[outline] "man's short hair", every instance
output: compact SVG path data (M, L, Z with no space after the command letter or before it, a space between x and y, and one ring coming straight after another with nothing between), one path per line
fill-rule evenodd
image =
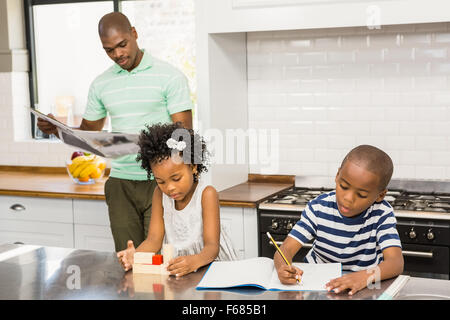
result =
M123 13L119 12L112 12L103 16L100 20L98 26L98 30L100 37L107 36L109 32L113 30L118 31L122 33L128 33L132 31L132 27L128 19Z
M342 168L346 161L350 161L359 165L363 167L368 171L373 173L379 177L379 190L385 190L391 179L393 172L393 164L392 160L387 153L376 147L369 145L360 145L351 150L346 156L342 162L341 167Z

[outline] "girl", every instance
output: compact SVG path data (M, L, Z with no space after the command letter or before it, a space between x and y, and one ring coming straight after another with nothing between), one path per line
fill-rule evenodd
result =
M136 159L142 161L141 165L147 172L149 180L152 174L157 183L152 200L152 210L148 235L146 239L135 249L132 241L128 240L127 249L118 252L117 256L125 271L131 269L135 251L152 252L158 252L162 247L163 242L173 245L177 257L169 261L168 270L171 275L182 276L192 272L214 260L236 260L237 256L229 238L225 231L221 226L220 219L218 194L214 187L206 185L199 178L201 173L207 171L206 162L208 154L204 140L192 130L183 128L180 123L173 124L157 124L142 131L138 142L140 150Z

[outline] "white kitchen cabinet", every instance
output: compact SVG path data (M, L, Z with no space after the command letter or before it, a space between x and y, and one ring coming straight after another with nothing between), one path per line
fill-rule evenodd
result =
M113 239L110 227L100 226L96 225L92 225L74 224L75 246L76 249L82 249L114 252L115 248Z
M73 234L73 224L72 203L72 199L58 199L44 198L24 197L0 196L0 243L6 242L11 243L15 242L34 245L39 245L63 247L73 247L74 243Z
M227 231L237 252L239 259L245 259L258 256L257 243L257 231L256 208L249 208L235 207L221 206L220 211L221 223Z
M105 201L97 200L86 200L74 199L73 202L74 226L74 240L76 249L83 249L105 251L115 251L114 241L111 232L108 212L108 208Z
M43 221L73 224L72 203L72 199L39 198L33 197L0 196L0 219L24 221Z
M360 26L369 26L420 23L445 22L450 20L450 5L448 0L399 0L395 1L371 0L347 1L335 0L196 0L197 28L210 33L244 32L328 28Z
M58 247L73 248L74 244L73 223L58 223L35 221L29 221L7 220L0 219L0 243L16 243L33 245L50 246Z

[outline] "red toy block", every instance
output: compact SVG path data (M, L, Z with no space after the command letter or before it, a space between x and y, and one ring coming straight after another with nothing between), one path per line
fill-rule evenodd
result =
M164 288L165 287L161 284L158 284L154 283L153 286L153 291L156 293L162 293Z
M159 265L163 264L163 256L161 255L153 255L152 258L152 264L155 265Z

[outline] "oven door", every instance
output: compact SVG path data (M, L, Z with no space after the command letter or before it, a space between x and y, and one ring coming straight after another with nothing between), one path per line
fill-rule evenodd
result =
M273 258L275 253L276 249L272 242L268 238L266 234L261 234L260 240L261 246L261 256L266 257ZM299 251L294 257L292 262L304 262L304 258L309 251L312 247L312 240L310 243L306 243ZM279 247L280 247L287 235L272 234L272 236Z
M404 270L403 274L417 277L421 277L439 279L449 279L450 272L449 267L449 247L424 245L408 244L402 243L402 250L404 258Z

